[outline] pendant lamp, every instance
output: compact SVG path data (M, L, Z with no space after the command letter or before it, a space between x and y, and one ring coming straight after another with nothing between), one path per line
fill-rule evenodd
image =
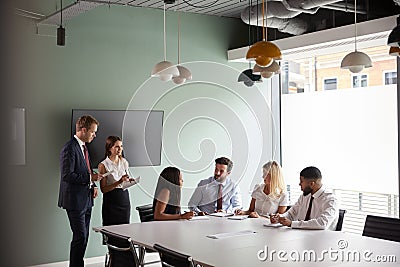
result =
M60 25L58 29L57 27L57 45L60 46L65 46L65 28L63 28L62 23L62 8L63 10L62 0L60 1L61 3L60 20Z
M172 78L173 82L176 84L181 84L185 82L186 80L190 80L192 79L192 75L189 69L185 67L180 65L180 13L178 9L178 63L177 67L179 72L179 75L175 77ZM177 3L179 9L179 0Z
M280 60L282 56L279 47L272 43L267 41L266 30L267 26L263 24L266 22L267 14L264 15L265 10L264 7L264 0L262 0L262 7L263 29L263 40L258 42L251 46L247 52L246 57L247 60L255 60L256 64L262 67L266 67L272 64L273 60Z
M238 82L242 82L248 87L249 87L253 86L255 82L262 82L262 80L261 75L255 75L251 67L251 63L249 61L249 69L247 69L241 72L238 78ZM249 0L249 14L248 33L248 38L249 46L250 48L251 36L251 26L250 21L251 11L251 7L252 3L251 0Z
M253 70L250 68L249 68L240 73L239 77L238 78L238 82L242 82L248 87L249 87L253 86L255 82L262 82L262 80L261 75L259 75L253 74Z
M164 29L163 27L164 35L164 61L162 61L156 64L153 69L151 73L152 78L153 77L159 77L161 81L168 81L172 79L174 77L179 76L179 71L177 67L170 62L166 60L166 5L164 2L163 19Z
M273 76L275 74L279 74L280 72L280 68L279 64L275 61L273 61L272 64L266 67L260 67L260 66L256 64L253 69L253 73L255 74L259 74L264 78L269 78Z
M398 17L397 18L397 25L391 32L388 37L387 45L390 46L395 47L399 47L400 45L400 16Z
M400 56L400 47L390 47L389 51L389 55L394 56Z
M361 72L364 68L368 68L373 66L372 65L371 60L368 55L362 52L358 51L357 50L357 25L356 16L357 0L355 0L354 9L355 40L355 51L348 54L342 59L341 66L342 69L349 69L350 72L355 73Z

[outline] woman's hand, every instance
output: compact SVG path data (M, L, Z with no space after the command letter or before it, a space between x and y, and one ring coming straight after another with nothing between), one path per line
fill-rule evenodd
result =
M273 224L278 223L280 218L279 214L271 214L270 216L270 220L271 224Z
M185 213L180 215L180 218L183 219L190 219L194 216L194 212L192 211L188 211L190 212L185 212Z
M260 217L258 213L256 212L250 212L249 214L249 218L259 218Z
M243 211L240 209L235 209L234 212L235 215L245 215L244 211Z
M129 181L130 179L128 175L123 175L119 180L119 182L120 184L124 182L125 181Z

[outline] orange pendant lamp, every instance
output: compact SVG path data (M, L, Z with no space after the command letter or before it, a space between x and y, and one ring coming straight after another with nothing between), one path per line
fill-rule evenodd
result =
M264 15L266 4L264 6L264 0L262 0L262 7L263 29L263 40L258 42L251 46L247 52L246 57L247 60L255 60L256 64L262 67L266 67L272 64L273 61L282 59L281 51L280 51L279 47L272 43L266 40L266 30L267 26L263 24L266 20L267 14Z

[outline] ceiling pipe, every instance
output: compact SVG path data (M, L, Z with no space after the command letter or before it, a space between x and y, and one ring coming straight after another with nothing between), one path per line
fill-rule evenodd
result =
M306 21L295 17L302 13L314 14L321 7L325 5L333 4L341 0L284 0L278 1L268 0L268 7L266 16L267 20L266 23L267 27L279 29L279 31L289 33L295 35L299 35L307 32L309 26ZM263 18L257 17L257 13L261 15L262 5L258 5L245 8L241 14L241 19L246 23L250 23L252 25L262 25ZM249 16L249 9L250 7L250 19Z

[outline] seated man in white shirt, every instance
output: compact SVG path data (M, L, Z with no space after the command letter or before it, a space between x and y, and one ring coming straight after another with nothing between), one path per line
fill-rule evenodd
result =
M323 186L321 182L322 176L320 170L315 167L307 167L300 172L300 185L303 195L299 197L298 201L286 212L280 216L278 214L271 217L271 223L275 223L279 222L283 225L293 228L312 229L324 229L335 230L338 219L338 207L336 198L332 193L327 191Z
M214 176L201 180L190 199L188 205L190 209L200 215L205 215L217 212L233 212L237 209L242 207L242 201L239 188L228 176L231 172L234 163L229 159L225 157L220 157L215 160L216 165L215 166Z

